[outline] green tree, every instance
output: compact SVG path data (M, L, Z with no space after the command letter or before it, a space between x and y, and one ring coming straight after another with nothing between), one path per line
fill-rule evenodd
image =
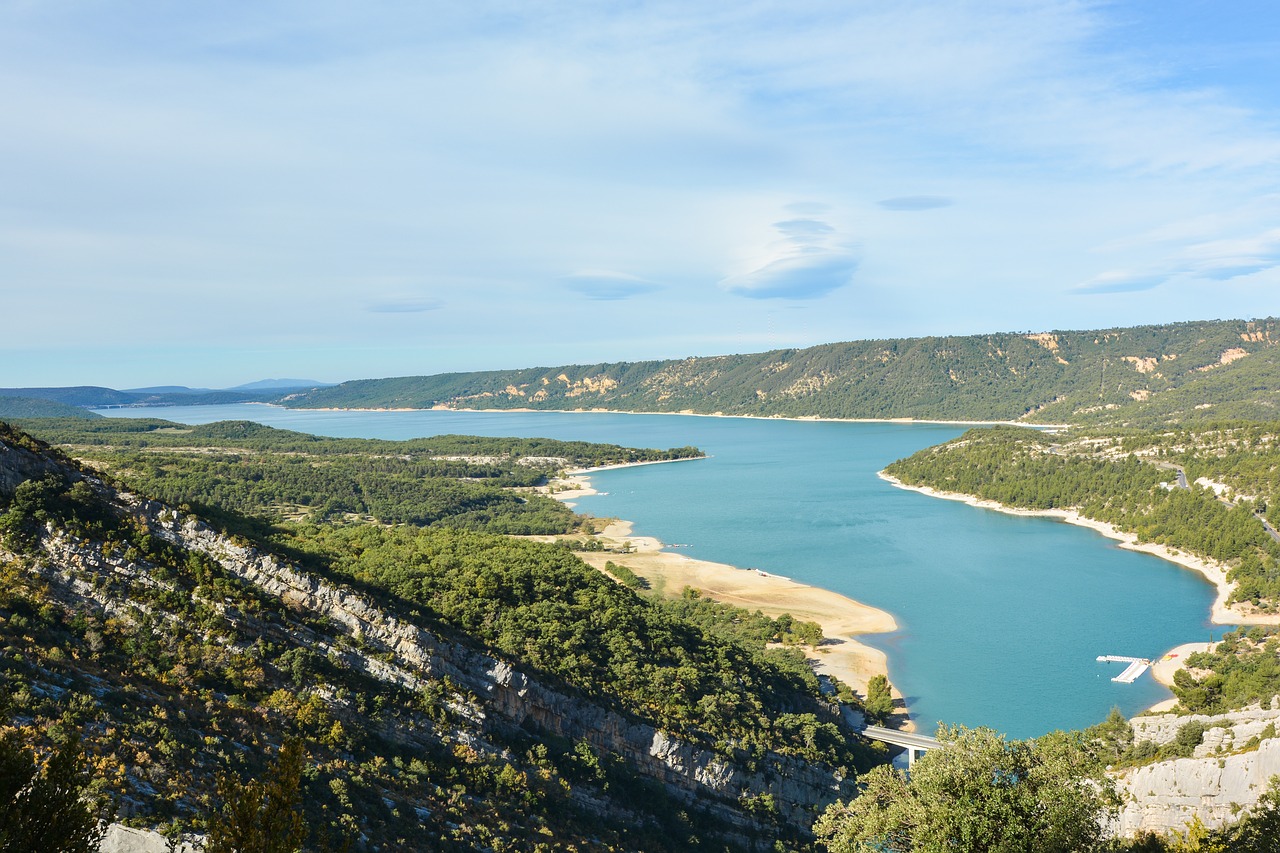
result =
M890 685L887 677L878 673L869 680L864 708L868 716L877 722L883 722L892 712L894 708Z
M296 853L301 850L307 832L301 811L302 798L301 779L304 756L302 745L295 740L285 744L262 778L246 781L224 774L219 781L219 794L223 804L221 812L209 821L205 853Z
M1113 786L1084 747L1081 735L1056 732L1035 741L1010 741L992 730L941 727L938 736L945 746L927 753L915 764L909 777L888 765L875 768L862 779L863 793L850 803L838 802L827 809L814 828L832 853L860 851L890 851L901 853L1077 853L1095 848L1101 843L1103 821L1114 799Z
M97 850L105 831L105 820L110 812L105 799L91 795L89 778L82 765L82 756L77 737L66 740L41 764L17 730L11 728L0 732L0 853L29 853L37 850L49 853L89 853Z

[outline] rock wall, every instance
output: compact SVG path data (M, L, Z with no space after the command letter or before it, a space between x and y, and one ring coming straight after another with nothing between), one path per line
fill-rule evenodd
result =
M416 679L447 677L480 699L476 714L486 725L514 729L530 726L560 737L586 741L600 750L624 757L643 774L658 781L683 800L709 806L733 823L741 823L738 798L768 793L774 797L784 819L807 827L816 805L853 793L853 780L831 770L791 757L768 752L750 771L731 758L696 745L527 675L510 663L438 637L409 622L390 616L363 596L322 581L253 548L237 544L195 518L181 516L164 505L121 495L158 537L215 559L224 569L292 605L326 617L377 650L391 653L391 661L366 658L363 668L376 677L412 685ZM729 808L716 807L717 799Z
M1161 830L1184 830L1192 818L1198 818L1208 827L1215 828L1236 819L1241 809L1254 806L1259 796L1267 790L1270 778L1280 773L1280 739L1264 740L1258 750L1214 758L1192 758L1161 762L1130 770L1120 777L1120 789L1124 802L1114 829L1119 835L1129 835L1140 829Z
M156 832L128 827L121 824L110 824L99 848L100 853L166 853L170 850L166 837ZM197 853L201 848L194 843L183 843L176 848L176 853Z
M1132 721L1135 742L1148 740L1158 744L1170 743L1185 724L1197 721L1209 726L1192 757L1159 762L1121 772L1117 777L1123 805L1114 828L1118 834L1128 835L1138 830L1184 830L1194 817L1213 829L1236 819L1241 809L1252 807L1267 789L1271 777L1280 773L1280 739L1272 737L1260 741L1257 749L1235 752L1246 748L1252 739L1280 730L1280 709L1254 707L1219 715L1186 715L1166 714L1135 717Z
M1134 732L1134 743L1149 740L1157 744L1165 744L1173 741L1181 727L1190 722L1200 722L1208 727L1193 757L1198 758L1213 756L1242 747L1252 738L1261 735L1268 725L1280 730L1280 709L1253 707L1218 715L1190 715L1162 714L1136 717L1131 722Z

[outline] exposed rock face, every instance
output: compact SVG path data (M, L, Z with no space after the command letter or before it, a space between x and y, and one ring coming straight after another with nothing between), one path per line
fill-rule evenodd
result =
M1231 754L1245 747L1252 738L1261 737L1269 725L1280 729L1280 711L1255 707L1216 716L1167 714L1137 717L1131 721L1136 742L1148 740L1161 745L1172 741L1181 727L1192 721L1209 726L1192 758L1159 762L1122 772L1117 778L1124 803L1114 829L1119 835L1128 835L1140 829L1163 830L1183 830L1194 817L1213 828L1237 819L1240 809L1252 807L1267 789L1271 777L1280 773L1280 739L1268 736L1255 750Z
M1165 830L1184 830L1193 817L1198 817L1206 826L1217 827L1236 819L1241 808L1252 807L1267 789L1272 776L1280 773L1280 739L1268 739L1255 751L1215 758L1190 758L1156 763L1129 771L1121 777L1121 792L1125 800L1116 825L1117 834L1128 835L1140 829Z
M110 824L99 848L100 853L166 853L169 849L167 838L160 833L127 827L120 824ZM190 843L184 843L177 847L177 853L196 853L200 848Z
M181 516L161 504L121 495L158 537L215 559L224 569L297 607L325 616L380 651L392 653L389 661L365 656L360 667L373 676L413 686L421 679L448 678L481 699L473 714L491 726L526 727L530 724L550 734L589 742L597 748L625 757L642 773L661 782L686 801L726 800L736 805L740 797L771 793L784 816L798 824L808 824L815 805L852 793L852 779L798 759L771 753L758 762L759 771L749 772L730 759L534 679L505 661L447 641L387 613L361 596L322 581L253 548L237 544L197 519ZM732 807L720 816L733 822L740 822L740 814Z
M74 480L82 478L79 473L53 459L45 453L39 453L0 437L0 496L11 498L18 485L28 480L41 478L49 474Z
M1200 722L1209 727L1195 754L1196 759L1242 747L1251 738L1257 736L1271 723L1280 730L1280 711L1255 707L1218 715L1188 715L1166 714L1135 717L1131 722L1135 742L1149 740L1157 744L1164 744L1173 741L1181 727L1190 722Z

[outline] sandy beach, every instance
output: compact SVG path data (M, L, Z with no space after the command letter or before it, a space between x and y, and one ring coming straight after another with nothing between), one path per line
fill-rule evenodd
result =
M631 522L613 521L596 535L609 547L620 547L629 542L631 553L579 552L581 559L602 571L607 562L623 565L647 581L653 591L675 597L687 586L701 590L707 597L775 617L787 612L798 620L818 622L827 640L816 650L802 647L818 672L838 678L864 696L869 679L877 674L889 677L885 653L856 641L859 635L894 631L898 627L892 615L834 592L798 582L776 574L696 559L662 549L667 546L656 538L633 535ZM577 472L564 478L578 487L551 494L571 506L574 497L596 494L584 472ZM895 689L895 699L902 700Z
M1074 510L1031 510L1012 507L966 494L940 491L932 488L907 485L882 471L877 475L896 487L943 499L959 501L972 506L1016 515L1053 518L1064 522L1092 529L1120 543L1121 548L1151 554L1199 573L1216 586L1217 594L1210 613L1214 624L1235 625L1280 625L1280 614L1260 614L1244 611L1237 605L1228 607L1226 602L1232 592L1232 585L1227 579L1227 568L1221 564L1154 543L1139 543L1135 535L1117 529L1109 524L1084 517Z
M1217 643L1193 642L1183 644L1171 649L1151 666L1150 672L1157 682L1167 687L1172 687L1175 673L1184 668L1187 657L1193 653L1211 650ZM1177 697L1171 697L1148 708L1146 713L1164 713L1172 710L1178 703Z

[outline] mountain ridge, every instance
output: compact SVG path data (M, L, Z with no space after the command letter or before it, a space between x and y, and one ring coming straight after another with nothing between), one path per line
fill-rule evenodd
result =
M0 389L0 396L39 398L82 407L136 407L261 402L293 408L340 409L485 409L588 410L844 419L900 419L1142 426L1227 420L1270 420L1280 418L1280 320L1266 318L1249 320L1214 320L1094 330L995 333L978 335L874 339L750 353L627 362L608 362L364 379L281 392L260 382L227 390L128 392L94 386Z
M1273 317L1260 320L1202 321L1116 329L853 341L798 349L656 361L604 363L348 381L332 387L285 395L272 402L293 408L374 408L581 409L849 419L930 419L1051 423L1149 423L1216 418L1268 420L1280 415L1280 326Z

